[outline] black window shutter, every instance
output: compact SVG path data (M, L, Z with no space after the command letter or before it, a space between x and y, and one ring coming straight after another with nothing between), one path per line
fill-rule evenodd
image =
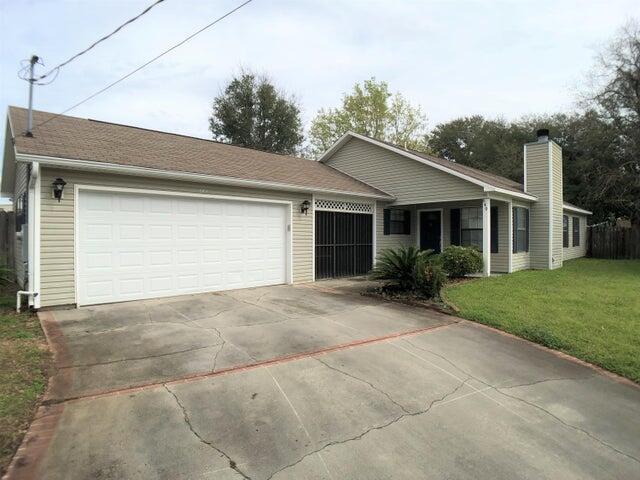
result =
M498 207L491 207L490 212L490 221L491 249L491 253L498 253L499 236L498 217Z
M529 209L524 209L525 215L525 226L526 230L525 237L525 251L529 253Z
M409 235L411 232L411 216L412 212L409 210L405 210L404 213L404 234Z
M389 235L390 233L390 209L384 209L383 212L383 234L385 235Z
M450 214L450 245L460 245L460 209L451 209Z
M513 254L518 252L517 247L517 233L518 219L518 215L519 209L516 207L514 207L512 213L512 250Z

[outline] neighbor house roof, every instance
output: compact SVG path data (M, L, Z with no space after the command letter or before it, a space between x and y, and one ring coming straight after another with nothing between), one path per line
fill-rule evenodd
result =
M315 161L240 147L209 140L95 120L66 116L56 116L51 113L34 111L34 124L33 137L25 136L27 113L26 109L9 107L9 116L17 154L75 160L70 166L89 168L94 165L136 167L151 171L183 172L209 178L233 179L246 182L256 187L265 186L276 188L280 185L310 191L331 192L391 199L392 196L333 168Z
M352 138L356 138L377 145L413 159L448 172L468 180L475 183L496 188L515 195L529 197L535 201L535 196L525 192L524 185L502 176L486 172L451 161L440 158L418 151L401 147L397 145L352 132L348 132L320 158L321 163L327 160L343 145Z

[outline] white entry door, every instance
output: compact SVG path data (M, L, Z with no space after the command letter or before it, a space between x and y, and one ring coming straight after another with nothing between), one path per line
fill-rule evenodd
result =
M77 274L78 304L85 305L286 283L288 263L288 204L152 194L113 192L80 189L78 197L77 241Z

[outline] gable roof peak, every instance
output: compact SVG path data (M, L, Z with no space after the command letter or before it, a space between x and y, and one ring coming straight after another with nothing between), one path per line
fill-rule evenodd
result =
M527 197L535 201L536 197L525 192L524 185L502 176L487 172L452 161L444 159L419 151L402 147L392 143L349 131L342 136L332 147L320 157L319 161L326 162L345 144L350 140L355 138L391 151L446 172L481 186L486 190L495 189L503 190L508 194Z

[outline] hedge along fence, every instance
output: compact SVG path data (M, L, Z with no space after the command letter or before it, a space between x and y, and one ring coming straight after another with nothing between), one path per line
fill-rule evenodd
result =
M588 248L588 255L593 258L614 259L640 259L640 225L631 225L631 227L623 227L607 224L599 224L588 227L588 235L589 239Z

